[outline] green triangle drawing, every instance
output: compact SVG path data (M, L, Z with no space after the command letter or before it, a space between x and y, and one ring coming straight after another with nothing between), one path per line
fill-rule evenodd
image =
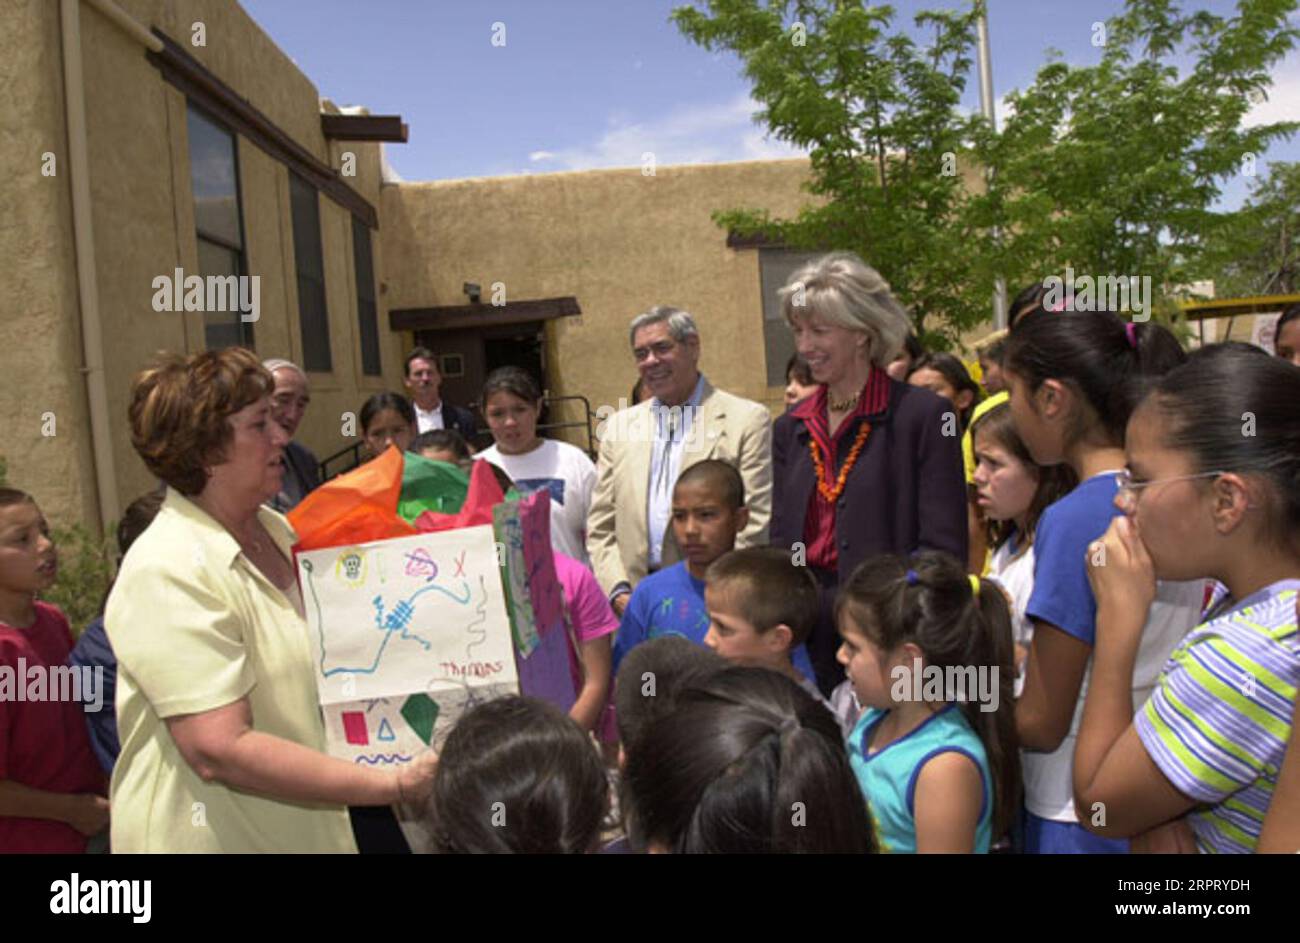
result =
M404 703L400 711L401 715L425 744L430 745L435 724L440 711L438 704L422 692L409 697Z

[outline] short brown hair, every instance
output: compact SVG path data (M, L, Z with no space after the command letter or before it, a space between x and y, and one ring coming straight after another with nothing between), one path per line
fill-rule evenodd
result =
M152 473L185 496L200 494L208 481L207 467L225 460L224 453L234 434L228 417L270 395L274 388L273 378L251 351L238 347L186 356L164 353L134 378L128 415L134 448Z
M791 649L804 643L810 635L817 617L819 603L817 583L807 567L795 564L789 551L776 548L747 548L726 553L711 564L706 573L706 584L720 588L728 583L729 598L733 600L740 615L761 634L783 624L791 628Z

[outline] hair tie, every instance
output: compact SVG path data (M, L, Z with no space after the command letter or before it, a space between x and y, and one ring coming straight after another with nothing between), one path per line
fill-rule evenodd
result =
M968 577L972 592L974 598L978 599L980 595L980 589L981 581L980 577L974 574L969 574Z
M788 716L782 721L781 728L781 732L783 736L792 734L798 731L802 726L797 717Z
M1130 321L1125 326L1126 334L1129 346L1135 350L1137 349L1136 326L1134 322Z
M919 580L918 576L915 570L909 568L906 572L906 581L909 586L916 586Z

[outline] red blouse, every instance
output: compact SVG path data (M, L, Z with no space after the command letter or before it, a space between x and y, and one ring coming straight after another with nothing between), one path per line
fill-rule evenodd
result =
M889 378L883 369L872 368L854 411L843 420L832 435L829 431L826 384L819 385L817 391L794 408L791 415L804 421L812 439L819 446L829 483L837 479L841 466L840 445L845 438L851 440L856 436L859 425L869 417L885 412L889 397ZM836 504L822 497L819 488L813 487L805 519L803 535L808 565L833 571L838 565L838 550L835 540Z

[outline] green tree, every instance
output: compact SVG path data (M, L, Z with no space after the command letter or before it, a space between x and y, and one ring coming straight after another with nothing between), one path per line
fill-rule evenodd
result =
M1172 311L1167 292L1201 276L1206 248L1240 223L1239 214L1215 210L1224 184L1250 166L1271 143L1294 132L1296 122L1245 128L1241 124L1252 103L1268 93L1272 66L1293 47L1300 34L1287 20L1297 0L1239 0L1236 15L1228 19L1202 11L1184 13L1178 0L1129 0L1124 13L1107 21L1096 37L1105 45L1100 64L1075 68L1057 60L1042 68L1028 90L1009 96L1010 115L1001 134L979 140L979 159L996 169L984 220L997 220L1008 235L995 251L997 267L1016 285L1071 266L1079 273L1151 277L1160 307Z
M855 250L883 273L933 341L954 335L986 319L995 276L1002 273L1012 290L1066 269L1098 276L1151 276L1155 293L1198 277L1208 242L1232 228L1236 215L1214 210L1223 186L1271 143L1295 131L1296 123L1242 128L1245 112L1271 86L1270 68L1294 47L1299 33L1287 20L1298 0L1241 0L1229 19L1201 11L1184 13L1178 0L1131 0L1094 35L1104 47L1100 64L1082 67L1051 60L1026 90L1009 95L1010 114L1000 135L958 106L972 71L972 49L981 0L962 12L926 11L915 16L915 31L931 39L924 46L892 28L894 9L853 0L708 0L672 13L683 34L708 49L728 49L741 57L763 120L776 137L810 149L812 193L823 201L790 219L774 219L761 208L733 208L714 214L720 225L746 232L766 231L795 247ZM950 174L954 154L967 174Z
M982 236L968 226L970 192L963 182L958 156L969 148L980 120L957 107L971 71L977 9L961 13L938 11L918 13L915 26L930 40L925 45L892 30L893 8L850 2L711 0L702 8L682 7L671 17L686 36L707 49L726 49L739 54L761 108L759 115L776 137L810 150L812 176L808 189L818 200L793 219L775 219L763 208L731 208L714 214L720 226L743 232L769 234L793 247L815 249L831 247L854 250L878 269L913 312L918 329L928 327L949 336L985 317L992 288L991 276L981 285L968 244Z
M1300 293L1300 163L1275 162L1267 174L1255 180L1250 197L1228 227L1208 245L1201 271L1203 276L1214 280L1218 297L1232 297Z

